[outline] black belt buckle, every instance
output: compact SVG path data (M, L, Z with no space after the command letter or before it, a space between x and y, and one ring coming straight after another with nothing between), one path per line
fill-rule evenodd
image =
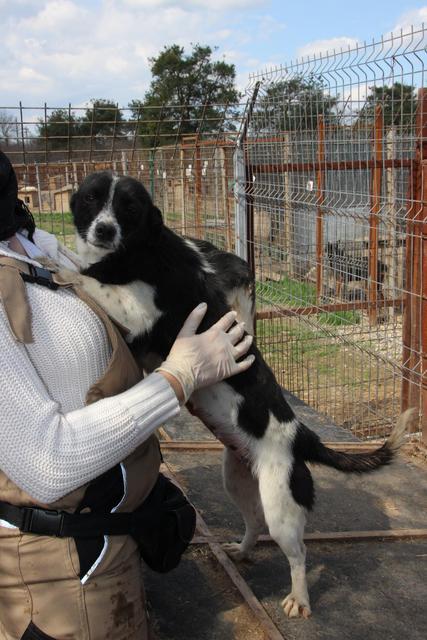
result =
M52 273L48 270L42 267L38 267L28 263L30 273L28 274L23 273L22 278L26 281L39 284L47 287L53 290L58 289L58 284L53 280Z
M56 510L47 510L28 507L30 508L24 508L23 520L21 526L19 527L22 532L48 536L61 537L64 518L64 514Z

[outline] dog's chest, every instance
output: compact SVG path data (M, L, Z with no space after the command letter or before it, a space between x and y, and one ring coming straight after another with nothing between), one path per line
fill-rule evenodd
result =
M129 333L126 337L127 341L132 342L136 337L150 332L163 313L155 304L156 291L154 287L141 281L137 281L127 284L115 285L103 284L92 278L85 276L81 276L80 284L89 295L116 321L128 329Z

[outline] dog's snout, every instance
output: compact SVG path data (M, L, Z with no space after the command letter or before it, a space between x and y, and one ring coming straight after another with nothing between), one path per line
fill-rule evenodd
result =
M99 222L95 228L95 234L97 239L101 241L112 241L116 233L116 229L115 229L114 225L103 222Z

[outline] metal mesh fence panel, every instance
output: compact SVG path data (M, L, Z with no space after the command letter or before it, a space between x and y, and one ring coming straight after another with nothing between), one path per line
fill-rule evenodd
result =
M21 197L31 208L39 225L59 235L72 248L75 242L68 198L87 173L106 169L142 180L170 227L188 236L204 238L249 260L256 280L258 308L257 341L282 385L338 424L365 439L385 436L402 408L417 406L420 418L415 437L427 439L427 208L424 188L427 178L427 89L425 85L425 27L390 36L356 48L309 58L252 75L241 105L180 105L127 109L109 107L63 108L0 107L0 146L9 156L17 169Z

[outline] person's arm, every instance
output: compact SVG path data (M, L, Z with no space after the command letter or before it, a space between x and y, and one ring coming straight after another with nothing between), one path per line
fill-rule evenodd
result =
M31 361L24 346L16 343L7 325L0 314L0 368L2 383L0 398L0 468L21 488L39 502L50 503L98 476L125 458L159 426L179 412L179 403L173 386L182 401L194 389L216 382L251 365L253 358L249 357L239 363L234 362L249 348L251 338L238 344L243 332L241 327L232 329L228 334L224 328L234 322L234 314L227 314L225 323L202 334L194 335L207 309L202 306L191 313L183 328L182 341L177 340L171 352L171 359L162 364L171 371L153 373L129 390L80 409L63 414L58 403L52 400ZM175 380L172 387L168 381L171 374Z
M21 488L38 501L50 503L101 474L125 458L161 424L179 413L179 403L171 385L159 374L152 374L128 391L73 411L63 414L58 403L51 398L31 362L24 347L13 340L7 327L0 326L0 371L2 380L0 398L0 468Z

